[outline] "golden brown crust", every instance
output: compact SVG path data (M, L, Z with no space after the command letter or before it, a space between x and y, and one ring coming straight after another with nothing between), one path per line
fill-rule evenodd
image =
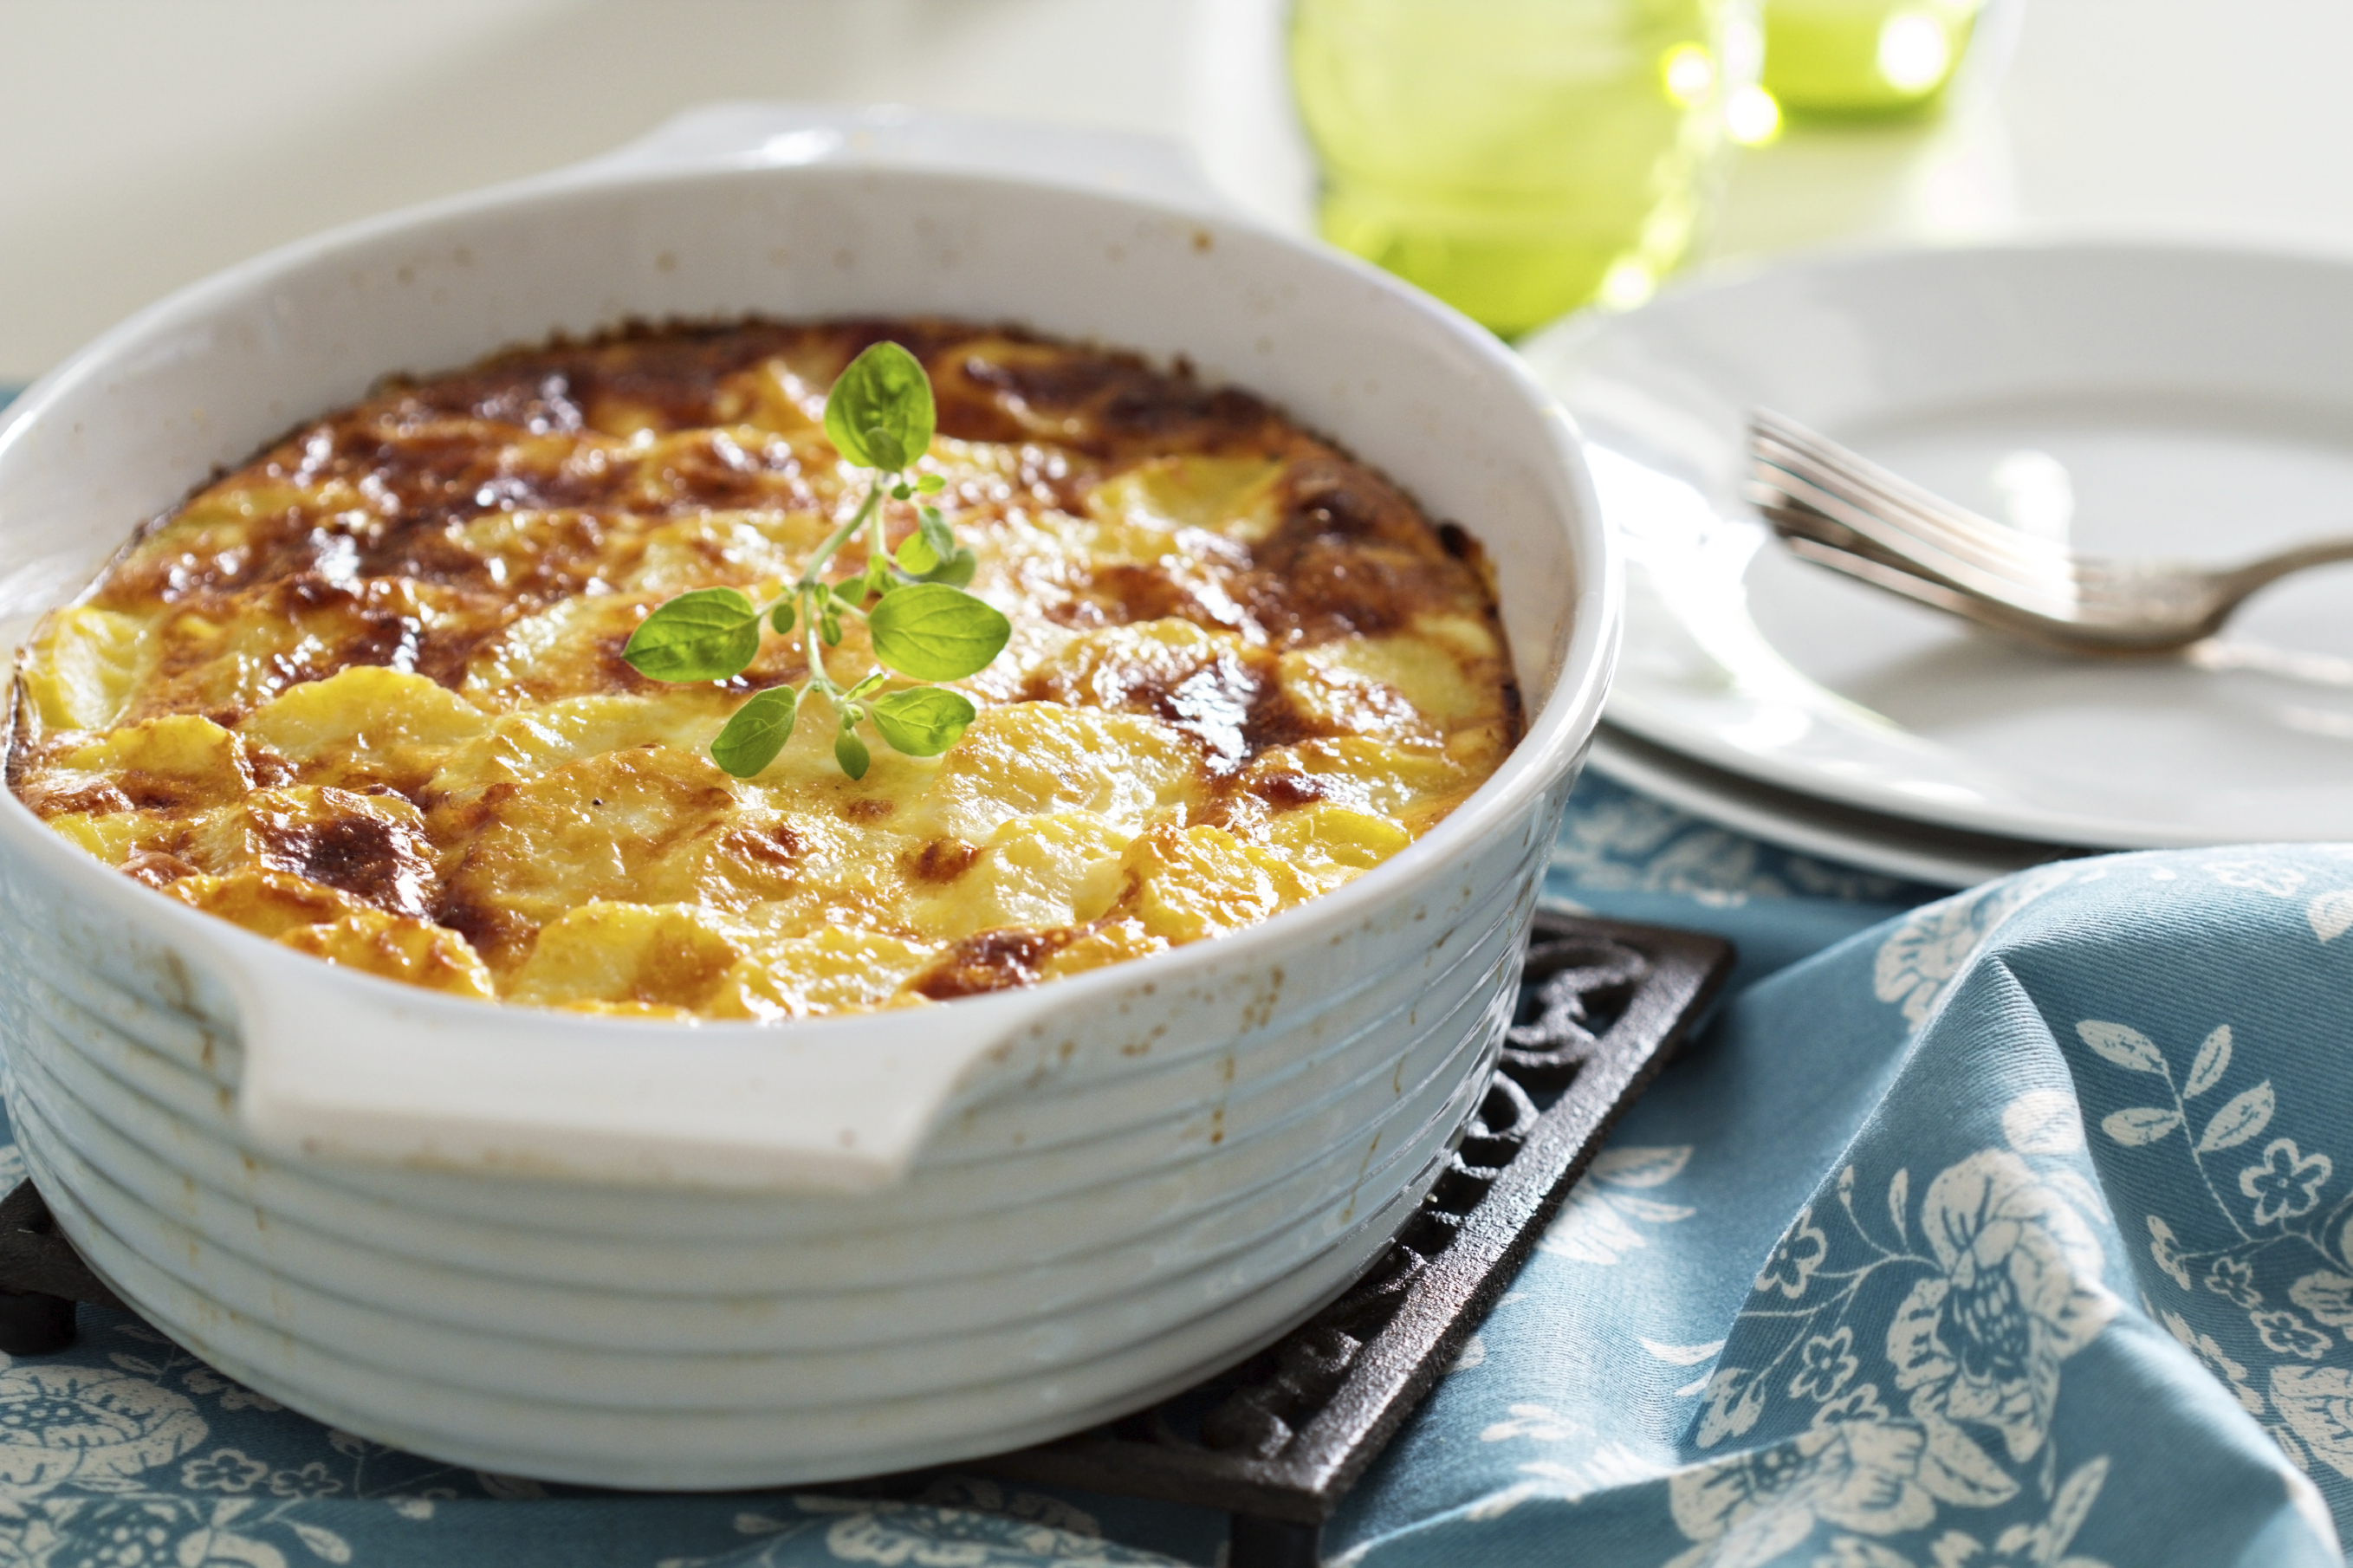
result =
M1118 354L951 321L634 324L596 339L509 352L450 375L388 381L370 400L301 426L151 526L29 647L8 746L8 784L61 833L134 877L305 951L424 985L608 1010L777 1017L970 994L1215 934L1343 881L1439 820L1517 740L1518 703L1478 547L1457 527L1433 528L1397 487L1250 395ZM645 612L680 590L726 584L773 594L862 488L821 434L822 389L861 348L888 336L923 360L939 401L942 504L983 560L976 589L1015 616L1013 647L964 687L985 711L964 743L934 763L888 756L859 784L801 743L757 781L730 780L701 751L744 694L806 676L797 644L772 637L744 676L700 687L664 686L637 675L620 651ZM913 528L912 506L884 510L893 542Z

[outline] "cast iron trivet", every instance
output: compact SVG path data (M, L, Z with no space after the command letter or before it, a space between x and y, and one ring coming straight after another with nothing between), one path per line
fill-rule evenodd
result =
M1213 1508L1231 1513L1230 1568L1314 1568L1324 1522L1432 1387L1514 1275L1620 1113L1650 1081L1709 1001L1732 963L1729 944L1694 933L1538 911L1525 962L1519 1008L1489 1091L1435 1187L1385 1254L1356 1284L1305 1324L1249 1362L1154 1408L1074 1437L956 1467L1009 1478ZM29 1180L0 1200L0 1352L20 1356L59 1350L73 1342L75 1301L123 1309L57 1230ZM850 1484L858 1491L910 1491L921 1477Z
M26 1178L0 1199L0 1352L14 1356L47 1353L69 1347L75 1339L75 1303L84 1302L123 1311L130 1310L94 1275L55 1226L47 1205L33 1183Z

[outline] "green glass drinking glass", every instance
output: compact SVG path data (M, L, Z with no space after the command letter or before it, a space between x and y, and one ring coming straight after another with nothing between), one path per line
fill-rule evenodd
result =
M1740 0L1294 0L1289 58L1296 100L1322 166L1319 226L1324 237L1417 284L1505 336L1526 331L1596 300L1635 304L1684 256L1713 193L1717 155L1726 140L1726 105L1747 109L1754 140L1757 110L1775 112L1754 87L1755 19ZM1732 104L1743 89L1759 101Z
M1791 115L1828 118L1881 118L1916 113L1935 107L1967 47L1980 7L1978 0L1766 0L1763 85Z

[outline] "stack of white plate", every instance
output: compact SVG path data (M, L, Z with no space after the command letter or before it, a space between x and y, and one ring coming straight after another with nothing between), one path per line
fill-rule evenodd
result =
M1604 773L1768 839L1900 875L1956 886L2084 850L2353 837L2353 573L2342 567L2292 578L2250 604L2221 637L2173 658L2073 658L2022 647L1788 556L1740 497L1746 416L1758 406L1787 414L1964 506L2090 552L2230 561L2353 527L2353 265L2319 259L2159 246L2052 245L1831 256L1691 284L1629 314L1578 317L1524 344L1525 355L1580 422L1602 508L1629 547L1628 644L1592 762Z

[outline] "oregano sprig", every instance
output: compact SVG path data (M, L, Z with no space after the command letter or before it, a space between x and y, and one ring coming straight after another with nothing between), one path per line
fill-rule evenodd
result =
M747 778L765 769L787 743L808 695L821 692L836 710L836 762L852 780L863 777L871 755L857 727L870 719L883 741L905 755L935 756L955 743L976 714L968 698L934 684L913 685L875 695L893 673L921 683L956 680L987 667L1010 638L1007 616L965 589L977 566L974 552L958 543L938 507L920 501L918 530L892 552L887 545L881 501L934 495L944 487L937 475L908 472L927 451L935 428L934 399L921 363L896 343L883 342L867 348L841 373L828 395L823 426L839 456L874 474L858 510L821 542L784 593L764 607L733 586L692 590L663 603L640 624L623 650L624 660L648 678L669 682L723 681L749 668L763 643L763 621L779 636L803 637L809 676L801 688L779 686L758 692L734 712L710 747L714 761L731 774ZM864 620L878 668L845 688L828 673L823 650L840 645L844 617ZM831 559L864 528L871 531L863 572L830 582L823 574Z

